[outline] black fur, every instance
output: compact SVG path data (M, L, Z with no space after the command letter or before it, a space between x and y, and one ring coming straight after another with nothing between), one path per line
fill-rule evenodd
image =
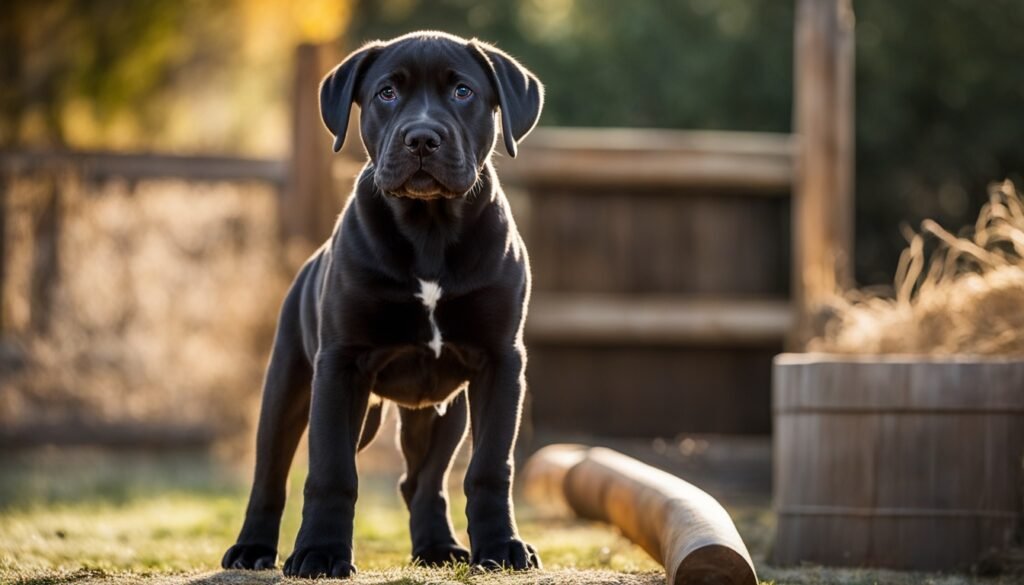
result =
M361 106L361 136L370 156L332 235L299 272L283 304L266 379L257 438L255 479L241 535L221 561L225 568L257 569L274 567L288 471L297 445L308 420L310 461L301 529L283 572L291 577L346 576L354 573L352 533L357 487L355 453L373 439L386 401L398 404L402 427L400 440L407 470L399 488L409 508L414 559L429 564L463 560L486 567L523 569L540 566L536 552L518 537L511 500L512 454L519 424L526 358L521 334L531 286L528 257L490 162L500 115L506 149L514 157L518 143L536 124L544 97L538 80L509 56L485 44L439 33L414 33L386 43L373 42L352 54L325 78L320 91L324 123L336 138L335 149L343 143L352 102ZM471 550L462 547L451 527L444 479L470 422L474 451L465 481ZM444 344L430 346L434 334L420 281L436 283L442 291L433 315Z

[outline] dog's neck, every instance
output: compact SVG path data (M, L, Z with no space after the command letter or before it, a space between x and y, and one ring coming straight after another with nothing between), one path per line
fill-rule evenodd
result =
M464 234L479 220L485 209L493 203L497 194L497 179L491 163L487 160L480 173L477 182L467 194L461 197L450 199L423 200L386 195L377 188L372 179L373 170L372 163L368 164L359 180L360 189L372 190L369 199L378 205L382 202L389 212L394 228L408 243L412 252L413 268L418 278L437 279L443 271L447 249L458 244Z

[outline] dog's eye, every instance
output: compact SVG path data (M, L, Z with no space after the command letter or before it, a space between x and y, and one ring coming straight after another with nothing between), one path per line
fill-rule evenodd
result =
M473 90L467 86L463 84L459 84L454 90L454 94L455 98L460 100L464 100L468 99L473 96Z
M378 93L379 98L384 101L388 102L393 101L398 98L396 91L392 87L388 86L381 89Z

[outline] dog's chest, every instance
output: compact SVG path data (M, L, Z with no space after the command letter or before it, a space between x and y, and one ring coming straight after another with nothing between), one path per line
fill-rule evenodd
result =
M435 358L440 358L443 345L443 335L436 316L438 304L443 294L443 290L437 281L418 279L419 289L414 295L422 304L430 330L430 337L426 344L433 353Z
M411 319L409 330L415 332L412 345L404 344L381 349L370 361L382 364L375 372L375 393L412 409L432 404L443 414L447 402L455 392L467 382L481 358L472 347L445 339L444 328L437 312L446 292L437 281L418 279L415 287L410 293L415 302L416 311L405 313L407 319ZM448 299L449 305L454 301Z

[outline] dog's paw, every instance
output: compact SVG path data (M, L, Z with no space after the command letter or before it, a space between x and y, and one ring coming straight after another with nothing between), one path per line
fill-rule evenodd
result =
M334 550L312 547L305 547L298 549L291 554L284 564L283 572L285 576L316 579L317 578L343 578L354 576L357 572L356 566L349 560L344 558Z
M471 563L486 570L493 570L510 569L515 570L538 569L542 568L541 561L534 548L516 537L506 541L484 546L474 552Z
M263 570L275 568L277 556L276 548L271 546L259 544L248 544L238 543L228 549L222 559L221 566L226 569Z
M413 552L413 562L419 564L430 567L439 567L446 564L463 563L469 563L470 559L470 551L457 544L452 543L421 548Z

